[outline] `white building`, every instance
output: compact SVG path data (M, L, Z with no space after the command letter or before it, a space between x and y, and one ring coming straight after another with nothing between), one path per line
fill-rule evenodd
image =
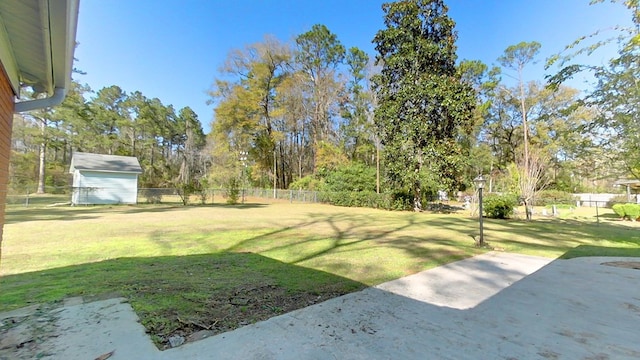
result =
M137 158L132 157L75 152L72 158L69 172L73 175L73 182L72 205L89 204L137 204L137 185L138 175L143 173Z

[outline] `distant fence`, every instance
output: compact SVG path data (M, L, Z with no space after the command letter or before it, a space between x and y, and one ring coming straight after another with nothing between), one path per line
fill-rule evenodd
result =
M71 203L74 191L79 191L71 187L47 187L44 194L36 194L35 189L29 189L15 190L7 195L6 204L27 206L36 205L46 205ZM239 189L238 202L253 201L257 199L312 203L323 202L320 193L315 191L292 190L252 188L248 189ZM179 190L175 188L140 188L137 192L137 203L142 204L183 204L183 199ZM220 188L214 188L190 194L188 201L191 204L203 204L226 203L228 196L228 190ZM114 189L100 188L91 188L90 192L103 191L114 191ZM118 198L116 190L114 198ZM112 203L119 203L115 199Z
M326 203L331 194L314 191L279 189L248 188L250 189L238 189L238 202L249 201L254 201L258 199L295 202L314 203ZM11 189L6 198L6 205L21 205L25 206L38 205L47 205L59 203L70 203L74 189L70 187L46 187L46 195L35 195L35 188ZM626 194L574 194L576 207L608 207L614 202L640 202L640 194L631 194L628 201ZM177 204L183 204L183 199L177 188L140 188L137 193L137 203L142 204L150 203ZM191 194L188 200L189 204L203 204L226 203L228 196L228 190L223 188L213 188ZM435 198L428 201L436 201L439 199ZM110 191L114 189L101 189Z
M274 189L249 188L251 189L238 189L238 202L248 201L248 199L260 199L287 200L291 202L304 202L311 203L322 202L318 192L312 191L292 190ZM178 189L172 188L147 188L138 190L138 203L182 203L182 197ZM224 203L229 198L227 189L216 188L218 189L208 189L191 194L189 198L189 203L199 203L203 204Z
M573 195L577 198L576 203L577 206L590 207L606 207L612 205L610 204L616 202L625 203L638 203L640 200L639 194L623 194L601 193L580 193Z

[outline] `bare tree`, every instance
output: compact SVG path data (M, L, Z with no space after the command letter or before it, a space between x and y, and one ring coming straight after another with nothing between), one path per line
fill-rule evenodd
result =
M518 184L523 203L525 204L526 219L531 221L533 202L537 193L545 188L549 183L549 179L545 175L545 169L548 162L548 156L543 153L540 149L533 148L527 155L522 154L517 160L516 164L518 172Z

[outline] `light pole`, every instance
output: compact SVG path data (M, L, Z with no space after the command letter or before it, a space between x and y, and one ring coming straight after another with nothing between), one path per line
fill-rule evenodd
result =
M240 160L242 164L242 202L244 205L245 199L245 191L246 177L246 173L245 175L247 157L248 153L245 151L241 151L240 154Z
M481 174L473 180L476 185L478 189L479 195L479 226L480 232L478 244L480 247L484 246L483 223L483 189L486 181Z

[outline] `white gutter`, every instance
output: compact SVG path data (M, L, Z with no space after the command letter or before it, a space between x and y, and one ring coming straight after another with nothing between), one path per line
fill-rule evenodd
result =
M26 101L20 102L15 103L14 112L18 113L38 109L52 107L60 104L65 98L67 92L67 88L55 88L52 96L45 98Z
M79 6L79 0L39 0L43 16L40 20L43 33L46 58L47 76L45 80L48 85L46 91L50 96L40 99L29 100L15 103L14 109L16 113L51 107L58 105L64 100L71 82L71 77L76 35Z

